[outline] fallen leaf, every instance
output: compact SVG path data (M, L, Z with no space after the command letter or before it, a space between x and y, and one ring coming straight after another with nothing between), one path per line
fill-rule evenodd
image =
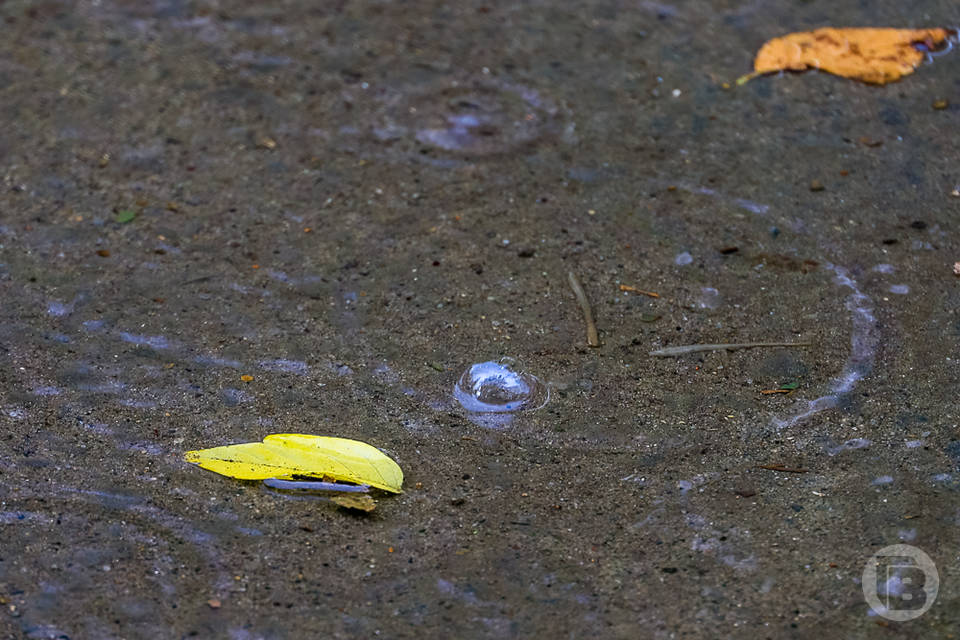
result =
M808 32L796 32L769 41L762 46L755 59L754 72L738 79L737 84L742 84L758 75L785 70L800 71L808 69L819 69L841 76L880 85L895 81L913 72L924 58L925 52L914 45L922 45L928 52L945 44L948 38L956 33L942 28L920 29L868 28L837 28L827 27Z
M115 218L116 222L124 224L132 221L137 217L137 212L133 210L122 210L117 213Z
M368 485L395 493L402 493L403 473L397 463L376 448L366 443L350 439L300 434L272 434L259 443L247 443L190 451L185 454L185 460L222 475L245 480L262 480L270 478L289 479L296 477L332 478L337 481Z
M345 495L335 496L329 499L339 506L345 508L358 510L366 512L372 512L376 507L376 501L368 495L364 494L358 495Z

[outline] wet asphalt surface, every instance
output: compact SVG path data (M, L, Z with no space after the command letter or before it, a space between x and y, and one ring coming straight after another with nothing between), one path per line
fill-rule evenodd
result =
M564 637L949 638L958 636L960 438L957 415L960 282L957 277L960 93L957 55L944 55L896 85L872 87L818 73L764 77L732 90L721 85L750 70L753 52L770 36L828 25L951 26L953 3L699 2L680 3L198 2L91 1L0 4L0 152L0 638ZM182 452L287 432L366 440L391 455L405 471L405 494L381 497L375 513L357 516L319 497L284 494L204 472L182 461ZM897 623L870 612L860 582L870 555L898 542L925 550L940 571L938 599L921 618ZM470 413L453 397L454 386L470 365L505 357L542 384L530 409L492 416ZM649 351L681 344L797 341L807 346L651 357ZM567 279L574 271L592 305L602 346L588 348L583 316Z

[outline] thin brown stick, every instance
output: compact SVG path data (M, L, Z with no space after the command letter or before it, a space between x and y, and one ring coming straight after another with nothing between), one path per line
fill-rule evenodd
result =
M649 355L660 357L675 357L693 353L709 351L735 350L762 347L799 347L810 346L811 343L760 342L750 342L746 343L714 344L697 344L668 347L649 352Z
M569 282L582 311L586 325L587 337L587 344L591 347L599 347L600 343L596 326L592 314L590 306L583 289L574 273L571 270L568 274Z
M646 291L629 285L625 285L621 284L618 288L622 291L638 293L653 298L660 298L660 294L650 291Z
M804 468L796 468L786 467L782 465L774 464L767 464L765 465L757 465L756 468L760 469L776 471L787 473L797 473L797 474L810 472L809 470Z

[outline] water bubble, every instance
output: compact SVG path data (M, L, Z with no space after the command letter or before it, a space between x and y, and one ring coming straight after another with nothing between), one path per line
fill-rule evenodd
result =
M518 371L514 359L504 358L498 361L489 361L471 365L463 374L454 389L454 398L468 411L474 413L511 413L519 411L539 409L549 401L549 390L536 376Z

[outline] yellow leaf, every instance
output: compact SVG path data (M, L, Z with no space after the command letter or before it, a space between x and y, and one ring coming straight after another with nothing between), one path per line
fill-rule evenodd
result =
M291 478L295 476L317 477L368 485L396 493L402 493L403 473L397 463L373 446L356 440L300 434L274 434L267 436L262 443L247 443L190 451L185 454L185 460L222 475L245 480L261 480L269 478Z
M924 58L924 53L914 45L922 44L928 51L944 45L952 32L942 28L924 29L864 28L832 28L828 27L809 32L799 32L773 39L764 44L756 56L753 73L740 78L744 82L760 74L784 70L800 71L812 68L873 84L884 84L895 81L913 72Z

